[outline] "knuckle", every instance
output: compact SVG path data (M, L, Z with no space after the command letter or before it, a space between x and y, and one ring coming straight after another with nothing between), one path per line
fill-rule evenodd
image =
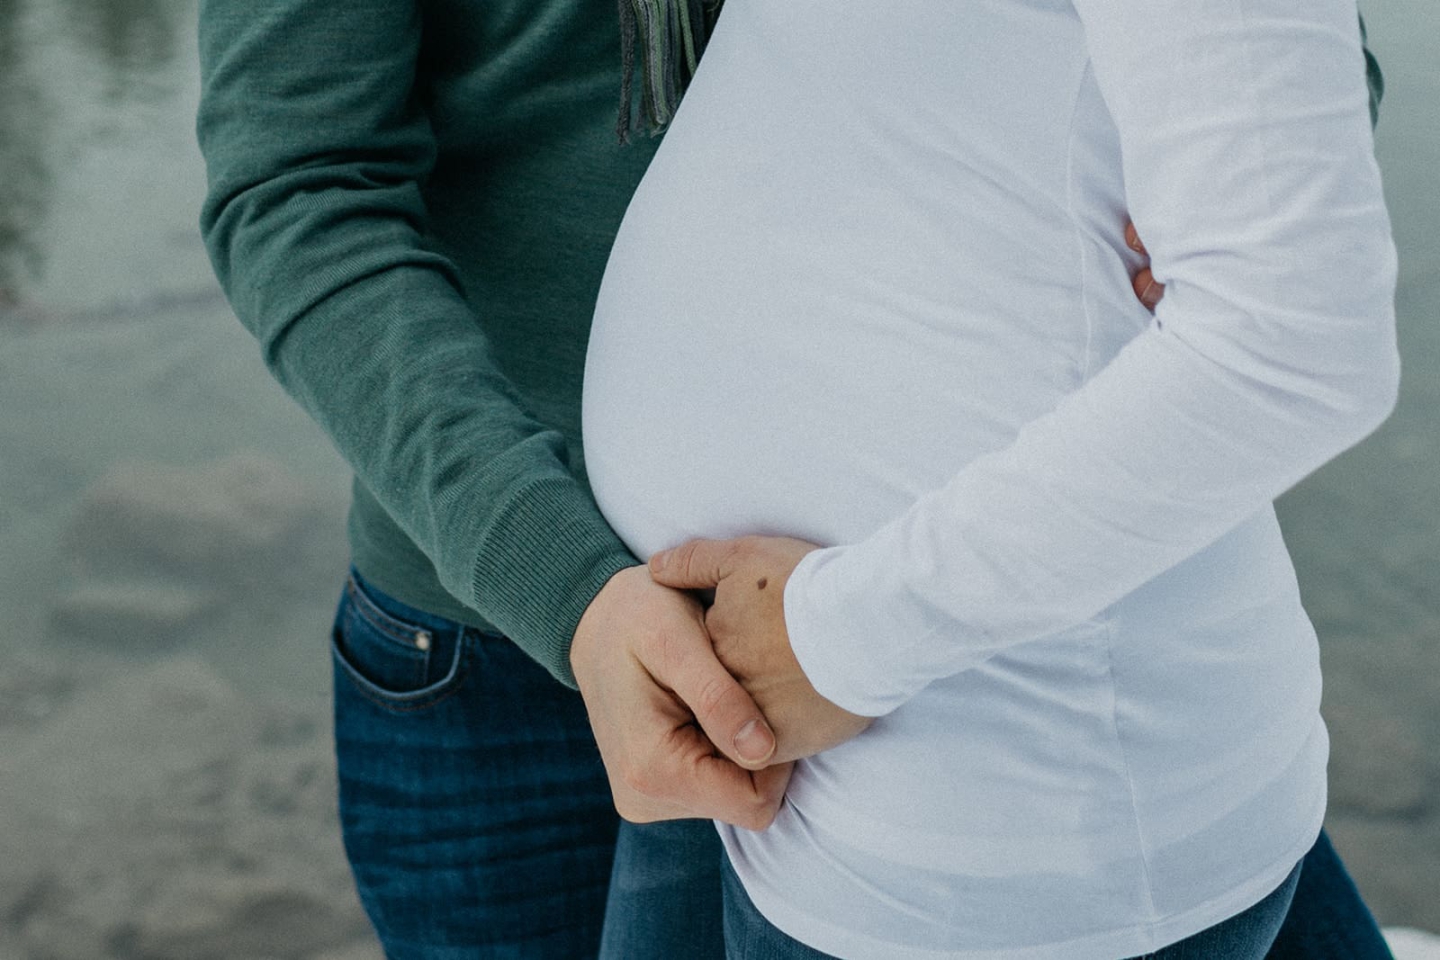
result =
M656 679L673 689L682 683L687 670L691 669L696 649L690 632L672 627L656 631L650 643L653 660L652 671Z
M700 561L698 541L688 542L682 549L681 560L681 566L687 579L692 580L702 575L704 571L698 568Z
M632 769L628 769L621 772L619 776L621 783L627 791L634 794L643 795L645 783L644 778L638 771Z
M677 648L677 641L673 631L661 628L648 633L645 642L648 654L645 658L653 666L652 671L658 679L663 680L671 675L680 658Z
M712 676L701 683L696 693L696 702L691 705L697 714L709 718L713 718L720 714L727 705L733 701L733 683L729 679L718 676Z
M656 779L649 764L630 765L621 772L621 781L630 792L642 797L655 797L657 788Z
M693 552L693 541L686 541L671 549L666 560L666 567L672 570L678 569L683 570L688 569L689 560Z

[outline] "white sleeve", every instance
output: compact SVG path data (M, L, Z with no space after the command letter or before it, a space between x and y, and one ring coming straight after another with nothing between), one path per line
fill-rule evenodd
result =
M797 567L785 590L786 622L800 664L822 695L852 711L873 716L889 712L933 680L974 666L1001 649L1088 621L1133 590L1210 544L1378 425L1393 407L1398 380L1393 308L1395 257L1373 152L1356 14L1352 0L1075 0L1100 92L1120 134L1129 208L1166 292L1152 325L1054 410L1028 424L1008 447L978 459L865 541L813 552Z

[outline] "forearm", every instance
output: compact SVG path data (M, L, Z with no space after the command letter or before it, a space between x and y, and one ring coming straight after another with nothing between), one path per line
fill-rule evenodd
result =
M1050 413L1028 424L1008 447L969 463L947 484L862 543L815 552L799 564L786 590L786 621L797 657L821 694L856 713L886 713L933 680L973 666L1001 649L1081 624L1147 581L1203 549L1379 423L1393 404L1397 370L1393 322L1394 253L1371 150L1353 9L1254 9L1256 4L1121 2L1079 2L1101 93L1120 133L1131 213L1151 252L1155 276L1168 287L1153 325Z

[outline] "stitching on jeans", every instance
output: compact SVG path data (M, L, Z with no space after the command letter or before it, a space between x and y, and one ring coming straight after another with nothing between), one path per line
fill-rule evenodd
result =
M410 623L385 611L374 599L369 596L352 574L347 576L345 590L351 596L355 610L355 615L386 636L413 648L417 636L422 633L435 633L440 628L433 628L417 623Z
M470 635L475 632L466 627L461 629L457 641L456 661L453 675L439 682L445 686L431 693L418 696L413 700L405 700L406 694L385 695L376 689L360 682L354 667L344 661L336 650L334 654L345 671L352 687L361 697L390 713L409 713L435 706L451 698L460 691L469 675L474 652L474 644L467 642Z

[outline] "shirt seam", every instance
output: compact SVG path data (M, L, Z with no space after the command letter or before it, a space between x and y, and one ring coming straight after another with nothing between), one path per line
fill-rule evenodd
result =
M1080 306L1085 323L1085 339L1079 366L1078 385L1090 380L1095 324L1091 308L1089 265L1085 250L1084 237L1076 210L1074 159L1077 123L1084 86L1093 71L1093 65L1088 57L1076 83L1066 135L1065 186L1066 213L1070 221L1072 240L1078 262Z
M1145 906L1148 913L1147 923L1153 926L1164 919L1156 909L1149 848L1141 821L1130 760L1121 731L1118 704L1118 687L1114 666L1114 652L1115 636L1113 618L1108 617L1104 619L1105 633L1105 668L1110 691L1111 725L1123 772L1126 792L1129 799L1131 818L1142 872Z

